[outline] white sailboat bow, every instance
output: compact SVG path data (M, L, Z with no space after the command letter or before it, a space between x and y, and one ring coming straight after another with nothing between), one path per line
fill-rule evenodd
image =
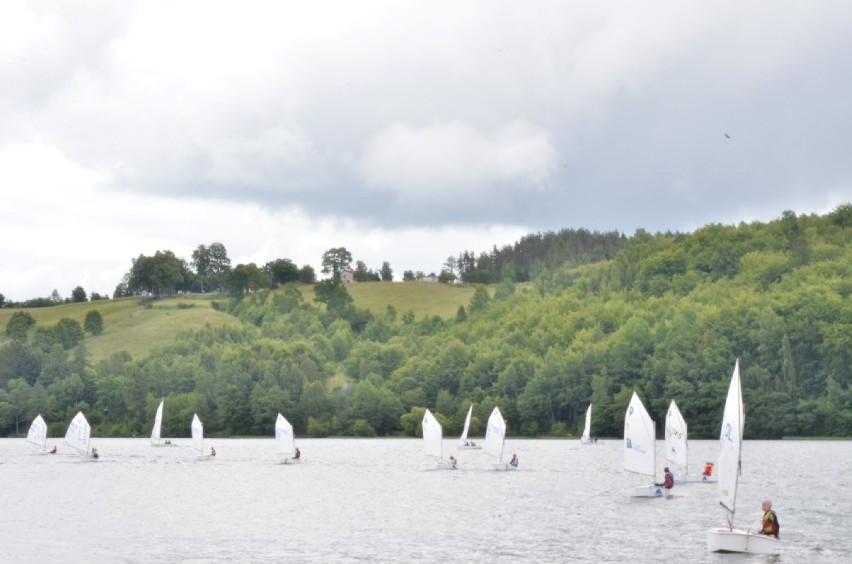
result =
M502 457L504 448L506 429L506 423L498 407L496 405L489 418L483 446L483 451L497 461L491 466L498 470L506 470L510 468L509 463L503 462Z
M763 535L757 532L733 528L735 513L738 482L740 472L743 426L744 418L739 363L737 359L726 399L720 435L720 450L716 466L719 484L719 502L726 511L727 517L727 527L711 529L707 534L707 549L712 552L737 552L767 554L778 553L778 540L771 536Z
M63 442L74 449L80 454L87 457L89 453L89 444L91 429L90 425L86 419L82 412L78 412L69 425Z
M654 480L656 469L656 437L655 424L637 394L634 392L625 414L624 433L625 448L624 453L624 467L626 471L639 475L646 479L648 483L634 488L632 495L636 497L661 497L670 495L669 491L655 485Z
M47 424L40 414L31 422L27 437L27 441L41 448L42 452L46 451L47 431Z
M300 463L300 458L296 458L295 438L292 425L289 422L280 412L277 416L275 427L275 434L276 452L281 460L281 463L288 464Z
M592 404L589 404L585 416L585 424L583 432L580 440L581 444L587 445L592 444L591 433L591 424L592 408Z
M472 416L472 412L473 404L471 404L467 413L464 424L462 433L460 437L458 445L460 449L477 449L481 448L472 441L468 440L468 435Z
M442 446L443 441L442 430L442 426L428 408L424 414L422 421L423 446L425 456L434 463L437 468L446 469L451 469L455 467L452 461L448 462L443 459Z

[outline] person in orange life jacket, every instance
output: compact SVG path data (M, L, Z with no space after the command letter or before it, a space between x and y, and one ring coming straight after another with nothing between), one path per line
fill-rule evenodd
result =
M664 478L664 482L654 484L657 486L662 486L666 489L672 489L674 485L674 479L673 475L670 471L669 467L665 467L664 470L665 474Z
M779 530L777 517L774 511L772 511L772 503L770 499L765 499L762 503L761 507L764 512L762 522L762 527L760 531L761 534L773 536L777 539Z

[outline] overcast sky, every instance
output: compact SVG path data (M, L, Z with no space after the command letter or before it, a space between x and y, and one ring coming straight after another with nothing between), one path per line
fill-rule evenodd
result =
M852 1L527 1L253 1L28 2L5 0L0 5L0 292L13 301L48 295L56 288L66 298L76 285L110 296L135 257L166 249L189 261L197 245L223 242L234 265L285 258L320 269L322 252L342 245L376 271L387 260L400 280L404 270L438 272L448 256L515 243L523 234L571 228L605 231L690 231L709 223L774 220L786 209L800 214L823 213L852 200Z

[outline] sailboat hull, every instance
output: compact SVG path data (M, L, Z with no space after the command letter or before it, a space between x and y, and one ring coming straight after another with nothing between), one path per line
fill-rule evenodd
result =
M710 552L767 554L778 554L780 547L778 539L773 537L749 531L724 528L718 528L708 531L707 538L707 547Z
M672 497L672 493L671 489L666 489L661 486L657 486L652 484L635 487L632 492L632 497L661 498L667 498Z

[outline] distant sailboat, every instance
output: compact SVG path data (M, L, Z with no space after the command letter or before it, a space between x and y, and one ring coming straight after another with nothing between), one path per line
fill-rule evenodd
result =
M64 439L64 443L71 447L81 455L88 457L90 454L90 439L91 429L90 425L82 412L78 412L69 425Z
M46 453L47 429L47 424L39 413L31 423L26 440L31 443L39 447L40 447L42 453Z
M671 495L670 491L654 484L656 457L656 438L655 425L636 392L634 392L625 415L624 432L625 450L624 467L626 471L646 478L648 483L634 488L632 493L633 497L667 497Z
M719 503L727 512L727 527L710 529L707 534L707 550L713 552L734 552L768 554L777 554L780 550L780 542L777 538L752 531L733 528L739 475L741 470L741 456L744 418L739 363L737 359L726 399L720 435L720 449L717 463L719 486Z
M174 446L170 440L166 439L165 441L161 440L161 432L163 412L164 404L164 400L161 400L155 415L154 423L152 428L151 441L151 446Z
M594 445L598 444L597 438L592 438L591 432L592 420L592 404L590 403L587 409L585 416L585 424L583 432L580 441L582 445Z
M454 457L451 456L449 461L443 459L442 446L443 441L442 430L442 426L429 409L426 409L421 424L422 428L424 452L427 458L431 460L437 469L454 469L456 465Z
M473 404L471 404L467 413L464 424L463 431L460 437L458 445L459 449L480 449L481 447L477 445L472 441L468 439L468 434L472 416L472 412Z
M204 435L203 424L197 415L198 414L194 414L191 425L192 443L192 448L199 460L206 460L215 455L215 450L212 449L210 454L205 455L204 450Z
M295 446L295 439L292 425L279 413L277 417L275 428L275 435L276 451L280 458L281 463L286 464L296 464L301 462L301 456L299 451Z
M506 423L498 407L496 405L489 418L483 448L484 452L497 460L492 464L492 468L496 470L507 470L511 468L517 468L517 462L513 456L513 462L503 462L502 459L504 448L506 429Z

